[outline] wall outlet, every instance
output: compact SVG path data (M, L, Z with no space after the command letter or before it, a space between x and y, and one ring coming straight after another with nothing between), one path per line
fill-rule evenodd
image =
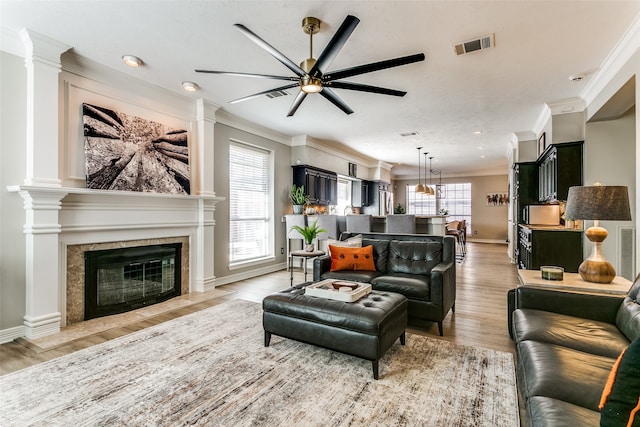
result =
M283 254L284 254L284 248L281 248L281 249L280 253Z
M478 233L478 231L476 230L474 230L474 235L477 235Z

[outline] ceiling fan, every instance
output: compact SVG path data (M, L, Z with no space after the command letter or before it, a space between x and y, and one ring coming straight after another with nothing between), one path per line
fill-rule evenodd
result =
M425 55L422 53L371 63L329 72L328 67L340 51L360 21L356 16L348 15L317 59L313 58L313 35L320 31L320 20L313 17L307 17L303 19L302 24L303 31L310 36L310 51L309 58L304 60L299 66L242 24L234 24L243 34L274 57L293 72L296 76L284 76L248 73L205 70L194 70L200 73L222 74L235 76L283 80L295 82L287 85L264 91L230 101L232 103L244 101L273 92L299 87L300 89L289 110L287 116L293 116L307 95L311 93L319 93L348 115L354 112L332 89L344 89L403 97L406 92L386 88L339 80L349 77L421 61L425 60Z

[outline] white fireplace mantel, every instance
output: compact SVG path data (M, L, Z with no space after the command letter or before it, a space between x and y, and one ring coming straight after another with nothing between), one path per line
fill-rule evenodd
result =
M66 249L68 245L186 236L189 238L190 250L189 268L190 272L189 292L203 292L215 288L215 278L213 270L214 214L216 204L225 198L212 195L189 195L112 191L45 186L16 185L7 187L10 192L18 193L24 199L25 219L24 231L26 242L26 307L24 319L25 335L29 338L35 338L59 332L63 321L66 308Z

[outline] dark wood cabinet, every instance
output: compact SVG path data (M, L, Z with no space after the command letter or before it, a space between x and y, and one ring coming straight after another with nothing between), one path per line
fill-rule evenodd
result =
M542 154L538 160L538 193L540 202L547 202L561 200L567 200L569 186L581 186L583 182L582 176L583 152L583 141L577 142L554 144L550 145Z
M544 229L532 228L521 225L518 228L518 267L522 269L537 270L544 265L550 265L563 267L566 272L576 273L580 264L583 259L583 252L582 243L583 239L581 231L556 229Z
M513 198L512 202L513 214L513 218L517 225L524 223L523 210L525 206L538 203L538 164L535 162L523 162L521 163L515 163L513 167Z
M309 198L310 203L317 204L329 204L333 205L337 204L337 173L304 165L302 166L293 166L293 183L299 186L304 186L305 193Z
M372 200L370 196L370 188L372 183L368 181L362 181L361 193L362 201L361 206L365 207L366 206L370 206L372 202Z

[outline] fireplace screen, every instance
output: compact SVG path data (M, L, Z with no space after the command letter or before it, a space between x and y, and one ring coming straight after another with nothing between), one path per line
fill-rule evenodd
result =
M128 311L167 300L181 294L181 243L157 245L85 252L85 320Z

